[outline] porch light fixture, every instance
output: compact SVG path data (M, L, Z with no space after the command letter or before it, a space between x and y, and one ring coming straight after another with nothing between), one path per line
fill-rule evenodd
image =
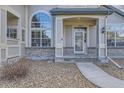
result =
M78 17L77 19L80 20L82 18Z
M105 31L105 27L103 27L101 31L102 31L103 34Z

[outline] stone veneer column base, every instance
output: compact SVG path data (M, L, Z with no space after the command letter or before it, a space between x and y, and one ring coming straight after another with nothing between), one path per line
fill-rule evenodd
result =
M55 62L64 62L64 58L59 57L55 57Z
M108 58L106 56L105 58L101 58L99 59L101 64L102 63L105 64L103 63L108 63Z

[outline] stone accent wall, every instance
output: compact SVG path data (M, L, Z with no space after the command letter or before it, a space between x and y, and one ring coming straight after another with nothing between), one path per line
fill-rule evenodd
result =
M63 51L63 55L66 57L67 56L69 56L73 58L96 58L97 56L96 48L87 48L86 52L87 50L87 53L85 54L74 54L74 48L72 47L64 47Z
M25 49L26 57L26 58L34 60L54 60L55 58L55 48L27 48ZM64 57L62 58L92 58L90 59L95 58L97 58L97 53L96 48L87 48L87 54L74 54L74 50L73 47L64 47L63 50L63 55ZM109 48L108 51L108 56L116 58L124 58L124 48Z
M26 57L27 58L33 60L53 60L55 57L55 48L27 48L25 49Z
M108 56L112 57L113 58L124 58L124 48L108 48L107 53L108 51Z
M63 51L63 55L66 56L73 56L74 54L74 48L72 47L64 47Z

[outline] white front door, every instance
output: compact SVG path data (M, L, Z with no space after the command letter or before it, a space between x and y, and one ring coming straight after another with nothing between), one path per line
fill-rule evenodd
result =
M84 53L84 44L85 46L84 41L84 36L85 30L83 29L74 29L74 53L76 54L80 54Z

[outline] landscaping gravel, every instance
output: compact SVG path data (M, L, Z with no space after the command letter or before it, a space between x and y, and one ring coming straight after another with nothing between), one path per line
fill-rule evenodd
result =
M10 88L15 88L13 87L20 88L40 88L38 87L47 88L84 88L82 87L89 88L95 88L96 86L91 83L86 79L85 78L85 77L81 75L80 71L78 69L75 64L69 63L56 63L40 62L34 62L30 61L30 70L27 76L24 78L17 79L12 81L6 80L0 80L0 87L3 88L1 87L7 88L5 87Z
M113 63L110 62L106 64L94 63L101 68L103 70L109 74L119 79L124 80L124 68L120 69L113 64ZM124 67L124 59L112 59L115 60L120 66Z

